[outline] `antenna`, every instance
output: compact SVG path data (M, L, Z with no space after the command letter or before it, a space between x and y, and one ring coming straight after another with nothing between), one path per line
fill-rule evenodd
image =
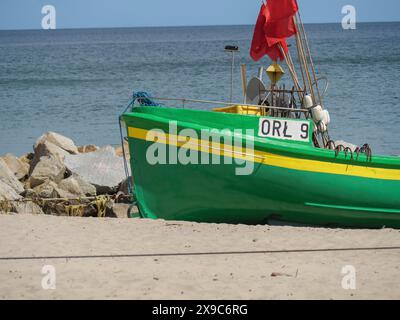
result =
M233 102L233 75L234 71L235 55L236 52L239 52L239 47L237 46L232 45L228 45L224 47L226 52L231 52L232 56L231 73L231 85L230 98L230 102Z

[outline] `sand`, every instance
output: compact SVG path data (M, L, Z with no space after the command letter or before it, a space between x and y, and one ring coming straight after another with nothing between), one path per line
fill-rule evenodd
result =
M400 247L400 230L349 230L280 226L254 226L203 224L132 219L105 219L23 215L0 215L0 299L400 299L400 250L337 251L333 252L244 253L230 254L174 255L178 253L194 253L329 249L335 248ZM42 289L42 268L46 265L54 266L56 274L55 289ZM342 287L343 278L342 269L348 265L355 267L355 290ZM89 258L96 255L137 255L124 257L104 258ZM3 259L32 256L43 258L35 260ZM86 256L79 258L67 258L55 259L54 256ZM172 254L168 256L157 256L166 253Z

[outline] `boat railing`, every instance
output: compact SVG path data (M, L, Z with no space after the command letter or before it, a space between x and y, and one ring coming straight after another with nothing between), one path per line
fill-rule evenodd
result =
M135 100L141 105L141 101L148 100L148 99L158 101L163 101L178 102L182 108L188 108L193 107L187 103L205 104L217 106L227 106L225 107L233 106L256 107L256 108L265 109L275 110L287 112L304 113L307 117L311 111L308 109L294 108L274 106L261 105L241 103L239 102L236 103L232 102L228 102L208 100L204 100L183 98L177 98L155 97L140 97Z

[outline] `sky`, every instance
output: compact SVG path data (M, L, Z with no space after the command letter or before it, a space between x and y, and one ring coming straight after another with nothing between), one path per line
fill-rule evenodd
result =
M137 27L148 26L186 26L209 25L246 25L255 23L259 10L261 0L0 0L0 30L25 29L40 29L43 16L41 12L44 5L53 5L56 10L56 22L57 29L68 28ZM304 23L324 23L333 22L340 23L343 17L342 8L346 5L352 5L357 9L357 22L400 21L400 0L298 0Z

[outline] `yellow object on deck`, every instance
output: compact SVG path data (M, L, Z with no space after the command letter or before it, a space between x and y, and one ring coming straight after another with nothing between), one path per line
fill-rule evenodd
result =
M250 106L246 106L237 105L233 106L226 107L220 108L216 108L212 110L216 112L228 113L246 115L253 115L260 116L264 115L263 112L262 108Z
M285 73L281 66L276 62L275 62L267 68L266 72L271 81L272 85L275 85L282 77Z

